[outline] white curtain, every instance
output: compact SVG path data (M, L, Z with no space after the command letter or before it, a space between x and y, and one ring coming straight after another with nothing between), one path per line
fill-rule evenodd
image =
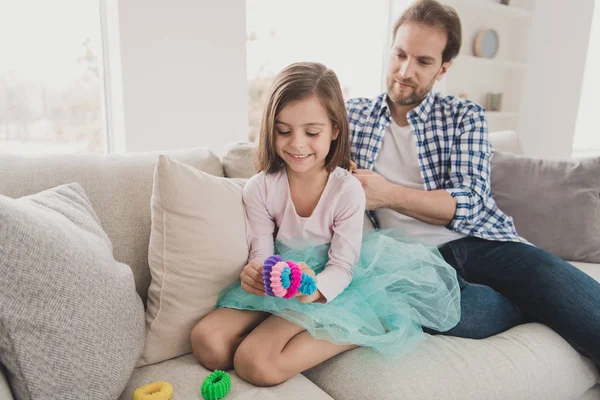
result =
M600 2L596 1L594 8L591 30L581 95L573 146L574 155L600 154L600 121L597 116L600 112L600 76L598 71L600 71Z

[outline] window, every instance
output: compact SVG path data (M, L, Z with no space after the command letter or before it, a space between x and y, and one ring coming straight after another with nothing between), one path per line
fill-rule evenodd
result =
M600 2L594 8L584 75L574 138L573 151L575 157L582 157L596 155L600 155L600 132L597 119L598 107L597 97L600 92L600 78L597 73L600 69Z
M0 97L0 152L10 153L71 152L106 152L106 145L103 117L103 65L99 2L91 0L9 0L0 2Z
M268 88L275 75L286 66L294 62L303 61L315 61L323 63L337 74L346 98L362 96L373 97L379 94L381 89L384 49L388 32L387 2L383 0L352 2L341 0L306 0L302 1L280 0L247 0L247 71L249 94L249 140L257 139Z

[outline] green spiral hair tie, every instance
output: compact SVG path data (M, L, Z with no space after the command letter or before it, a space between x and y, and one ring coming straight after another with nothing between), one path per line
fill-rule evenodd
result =
M219 370L215 370L213 373L206 377L202 384L201 389L201 394L205 400L218 400L223 398L229 393L231 386L231 380L230 376L226 372Z

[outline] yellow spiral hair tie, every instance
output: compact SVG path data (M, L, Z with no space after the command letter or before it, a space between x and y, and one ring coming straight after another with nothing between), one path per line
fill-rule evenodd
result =
M133 400L171 400L173 393L173 388L171 384L162 380L161 382L156 382L144 385L136 389L133 396Z

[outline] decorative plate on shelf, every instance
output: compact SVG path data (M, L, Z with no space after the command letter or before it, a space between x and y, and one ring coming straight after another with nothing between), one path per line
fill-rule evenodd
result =
M497 32L493 29L486 29L481 31L476 35L474 43L474 54L477 56L487 58L493 58L496 54L498 50L499 46L499 36Z

